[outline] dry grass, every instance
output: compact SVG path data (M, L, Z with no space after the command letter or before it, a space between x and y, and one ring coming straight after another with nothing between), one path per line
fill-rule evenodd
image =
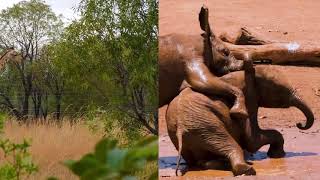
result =
M35 123L31 123L28 125L19 125L14 121L8 121L5 125L4 131L6 137L16 142L21 142L24 138L31 139L31 146L30 150L34 161L39 167L39 171L30 178L31 179L39 180L46 179L51 176L55 176L62 180L66 180L77 179L61 162L68 159L78 159L85 154L92 151L96 143L101 139L102 133L91 133L88 127L80 123L77 123L71 126L69 122L64 122L59 126L52 123L43 124Z

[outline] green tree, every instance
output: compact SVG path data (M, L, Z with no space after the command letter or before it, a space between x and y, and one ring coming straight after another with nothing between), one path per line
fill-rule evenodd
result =
M56 58L65 74L69 79L67 84L77 84L79 95L83 92L100 95L89 99L94 99L94 105L107 108L123 119L130 120L129 123L144 127L152 133L157 134L157 119L153 116L157 110L157 62L158 2L153 0L135 0L131 1L119 0L112 0L108 1L100 0L82 0L78 9L81 16L80 20L72 23L67 29L61 42L56 47L60 53Z
M0 47L4 48L13 47L21 53L21 59L20 63L16 63L8 70L13 72L7 73L13 81L9 83L0 85L3 87L0 90L3 97L18 103L12 103L15 107L7 107L11 110L13 109L20 111L21 118L27 116L29 113L31 97L33 101L34 113L37 115L42 102L42 96L41 91L38 86L34 86L33 80L34 76L32 68L33 63L39 60L41 56L41 48L45 45L56 40L62 32L62 22L60 18L55 15L47 4L40 0L31 0L29 1L22 1L9 8L3 10L0 14ZM8 95L6 90L11 88L15 92Z

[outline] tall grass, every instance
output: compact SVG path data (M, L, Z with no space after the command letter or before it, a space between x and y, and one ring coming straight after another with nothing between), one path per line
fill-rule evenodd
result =
M77 178L62 162L69 159L80 159L85 154L93 151L96 143L103 137L117 139L120 146L125 146L130 147L130 143L133 143L134 139L145 135L144 131L136 130L137 131L129 130L117 121L106 120L103 116L95 118L94 120L84 119L76 121L71 121L67 119L63 120L60 124L49 122L51 121L39 123L39 121L22 124L18 124L16 120L9 120L5 123L4 130L4 136L15 142L21 142L25 139L31 139L31 144L30 151L35 164L38 165L38 172L27 179L32 179L36 180L41 179L46 179L49 177L56 177L62 180L68 180L77 179ZM145 170L136 173L140 178L138 179L147 179L157 168L157 162L152 162L147 164Z
M31 145L30 149L34 162L38 165L39 169L37 173L30 177L30 179L46 179L47 177L54 176L62 180L77 179L61 162L67 159L78 159L84 154L92 150L97 142L101 139L103 133L99 132L92 133L87 126L79 122L72 125L67 121L63 121L60 125L53 123L32 123L19 125L16 121L10 120L5 123L4 132L5 136L15 142L21 142L24 138L31 139Z

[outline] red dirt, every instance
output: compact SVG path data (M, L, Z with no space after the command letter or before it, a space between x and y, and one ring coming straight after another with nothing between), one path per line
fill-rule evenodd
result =
M318 11L318 7L320 7L320 1L314 1L308 0L304 1L298 0L268 1L243 0L241 1L233 0L225 1L221 0L207 1L178 0L174 1L166 0L160 0L160 6L159 23L160 35L173 33L198 34L201 32L198 22L198 14L201 7L204 4L210 9L210 21L211 27L218 36L221 32L235 33L241 27L245 26L258 32L273 40L285 42L307 42L320 43L320 17ZM277 159L271 159L266 157L267 146L263 147L253 158L253 165L257 171L257 176L251 177L240 177L244 179L273 179L275 175L285 179L320 179L317 174L320 167L320 128L319 124L320 114L320 67L313 67L276 66L287 78L312 108L315 116L315 123L312 128L306 131L301 131L296 128L295 123L306 119L301 112L295 108L283 109L269 109L261 108L259 111L259 123L262 128L274 128L280 131L284 135L285 143L285 150L287 154L285 158ZM164 122L165 107L160 109L159 121L160 123L160 135L159 144L160 154L159 167L161 179L175 179L174 171L177 153L166 133L166 126ZM206 179L214 177L221 177L218 179L229 179L233 174L229 171L206 170L208 171L189 171L182 177L188 177L188 179Z

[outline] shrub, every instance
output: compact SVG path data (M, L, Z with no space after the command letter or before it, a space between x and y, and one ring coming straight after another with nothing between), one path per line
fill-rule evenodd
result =
M80 177L80 179L87 180L91 180L102 179L107 180L128 179L133 180L138 178L135 175L146 167L147 162L151 162L157 160L158 156L158 146L157 137L152 136L145 138L129 148L117 148L117 140L104 139L97 143L96 147L94 152L84 155L81 159L77 161L71 160L66 161L65 163L73 173ZM158 179L157 167L149 178L150 179Z
M4 161L1 162L0 169L0 179L13 180L18 180L22 178L26 178L32 174L33 173L37 171L37 167L33 162L31 156L29 152L30 142L24 139L22 143L15 143L8 139L1 136L0 137L0 150L1 152L4 156ZM5 117L7 117L4 115L0 115L0 133L4 133L2 131Z

